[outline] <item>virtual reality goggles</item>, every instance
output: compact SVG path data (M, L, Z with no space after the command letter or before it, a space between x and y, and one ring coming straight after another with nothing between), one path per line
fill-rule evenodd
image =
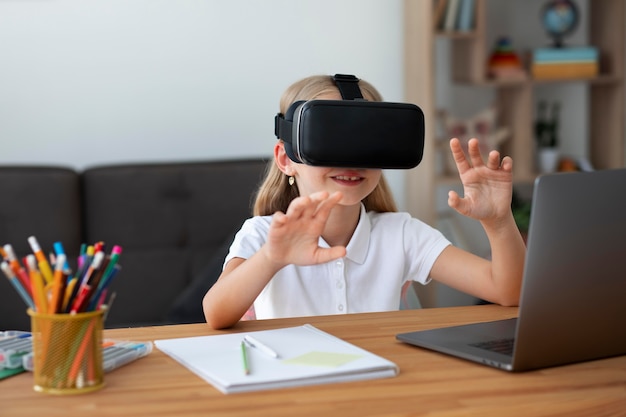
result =
M320 166L361 168L402 169L413 168L419 164L423 156L424 140L424 116L422 110L416 105L407 103L373 102L364 100L358 85L358 79L353 75L336 74L333 78L344 100L321 100L299 101L292 104L284 115L279 113L275 118L275 135L284 141L286 153L292 161L309 165Z

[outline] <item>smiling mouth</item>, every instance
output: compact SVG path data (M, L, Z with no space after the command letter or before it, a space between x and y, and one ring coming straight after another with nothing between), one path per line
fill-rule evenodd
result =
M362 180L362 177L358 176L338 176L334 177L336 180L345 181L358 181Z

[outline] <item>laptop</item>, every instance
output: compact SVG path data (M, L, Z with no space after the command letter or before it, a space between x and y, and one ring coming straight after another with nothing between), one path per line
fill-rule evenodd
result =
M524 371L568 364L626 354L626 169L613 169L588 172L558 173L541 176L535 179L524 273L518 318L398 334L396 338L402 342L509 371Z

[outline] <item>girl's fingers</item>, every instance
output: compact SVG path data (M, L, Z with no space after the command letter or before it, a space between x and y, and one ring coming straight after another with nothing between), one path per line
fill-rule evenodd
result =
M462 173L466 171L471 168L471 167L461 146L459 139L453 138L450 142L450 148L459 173Z
M328 192L322 191L321 192L317 192L310 195L309 196L308 198L313 202L317 202L318 203L323 201L327 199L328 197Z
M458 212L464 215L467 211L466 203L467 204L466 200L461 198L455 191L451 190L448 194L448 206L454 209Z
M286 215L283 213L279 211L275 213L274 214L271 221L277 225L281 225L285 224L286 220Z
M341 200L342 196L341 192L336 192L330 195L326 191L314 193L308 196L298 197L291 202L289 206L286 214L290 219L297 220L304 218L311 218L320 215L327 217L331 209Z
M296 219L300 217L304 211L306 203L304 197L297 197L290 203L285 214L290 218Z
M488 168L496 170L500 168L501 163L500 159L500 155L498 151L493 150L489 153L488 158L488 160L487 164Z
M289 217L294 219L298 219L304 216L310 215L316 211L318 206L327 196L327 192L320 192L309 195L311 196L301 196L294 199L290 204L288 208L286 213Z
M506 171L508 172L512 172L513 162L512 158L508 156L505 156L502 160L501 164L501 168Z
M325 263L342 257L346 255L346 248L343 246L335 246L330 248L320 248L320 251L318 252L317 261L319 263Z
M490 151L488 155L486 165L480 150L479 141L475 138L473 138L468 141L468 155L466 156L462 149L462 148L457 138L451 140L450 146L452 150L454 158L460 173L462 173L473 167L487 166L490 169L496 170L502 168L510 171L512 166L512 161L510 158L506 157L501 160L501 157L499 152L495 150Z
M342 196L342 192L335 192L319 203L318 209L316 214L322 214L327 216L331 209L341 200Z
M468 151L471 162L473 167L478 167L484 165L484 161L480 152L479 143L477 139L473 138L468 141Z

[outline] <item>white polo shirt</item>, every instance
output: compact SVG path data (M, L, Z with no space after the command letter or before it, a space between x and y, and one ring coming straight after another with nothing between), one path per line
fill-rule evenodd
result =
M398 310L400 304L401 288L406 281L412 280L425 284L429 282L429 274L435 260L450 243L439 231L405 213L386 213L368 212L362 206L358 225L347 247L347 255L343 258L323 264L308 266L289 265L280 270L266 286L254 302L256 319ZM270 225L273 216L258 216L246 220L235 237L225 263L234 257L248 259L265 243ZM321 237L318 245L322 247L330 247Z

